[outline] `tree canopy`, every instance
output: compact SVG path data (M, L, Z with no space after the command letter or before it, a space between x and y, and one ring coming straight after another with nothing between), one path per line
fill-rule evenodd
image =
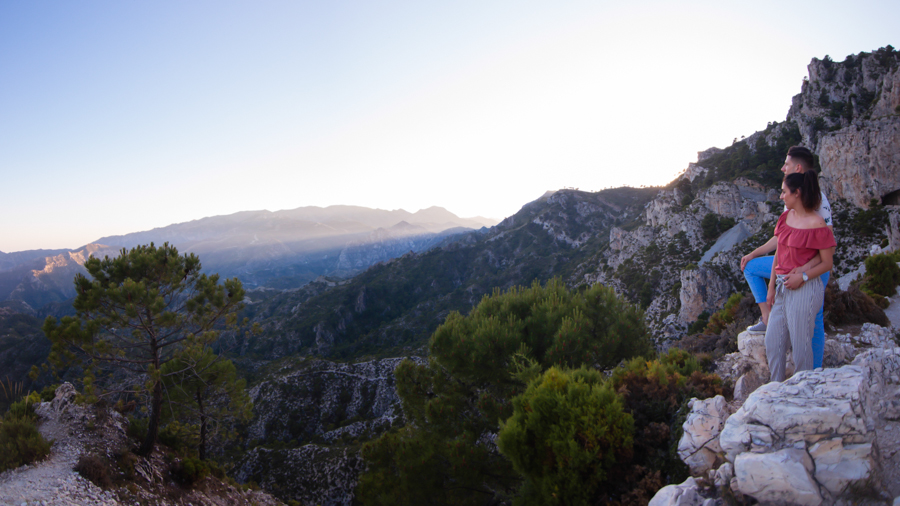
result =
M189 340L206 346L216 339L220 324L237 325L237 314L245 293L237 277L219 284L219 276L202 274L199 258L193 254L180 255L175 247L167 243L159 247L152 244L121 250L117 257L91 258L84 263L90 277L78 274L74 281L77 295L74 302L76 316L67 316L58 321L50 316L42 328L52 344L49 360L54 366L63 367L75 360L85 363L84 391L90 398L98 395L95 381L98 371L127 373L131 387L115 391L144 398L149 412L148 431L139 451L144 454L152 452L158 435L165 378L179 373L178 369L163 372L163 368Z
M553 365L577 367L585 364L611 368L623 359L653 352L641 310L617 296L611 288L600 285L577 291L570 290L557 278L542 286L536 283L529 288L515 287L506 292L494 291L465 317L453 312L431 337L427 366L404 360L396 370L397 388L409 425L367 444L362 453L370 466L360 479L359 496L363 502L375 504L490 504L515 494L522 480L509 461L493 445L501 423L513 414L512 398L523 392L528 381Z

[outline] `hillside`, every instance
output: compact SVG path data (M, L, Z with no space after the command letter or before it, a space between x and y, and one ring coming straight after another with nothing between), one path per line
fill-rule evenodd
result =
M342 397L352 398L352 406L371 406L379 397L343 383L317 359L300 359L296 355L312 355L356 363L360 367L376 368L391 356L422 353L425 340L451 309L466 312L494 287L502 288L560 276L571 286L604 282L646 309L647 320L660 347L668 346L685 335L691 323L721 308L731 293L747 291L738 267L740 257L770 237L773 224L783 209L777 190L786 149L793 144L821 146L824 139L864 130L873 138L888 136L889 142L871 145L870 151L860 154L868 163L891 168L890 174L900 173L884 148L900 145L900 113L872 118L877 111L900 107L900 82L896 55L884 58L885 51L854 56L848 72L845 63L830 63L840 82L823 82L815 69L825 60L812 60L810 81L804 85L785 121L775 123L723 149L713 148L699 153L697 162L664 188L622 188L593 193L564 190L540 198L489 231L473 232L424 253L410 254L376 266L347 281L321 279L300 291L256 296L247 314L264 326L264 334L238 344L236 351L260 392L304 378L311 386L279 389L276 397L256 396L258 420L278 420L286 406L305 406L318 398L320 414L297 426L286 420L271 424L241 466L241 475L261 477L264 469L277 472L269 476L266 486L289 498L306 498L316 489L335 495L336 481L352 481L359 471L358 444L399 421L384 418L386 411L334 412ZM900 245L900 212L889 204L900 182L891 182L892 175L876 176L878 206L866 209L848 198L853 187L845 184L841 193L835 187L847 166L820 154L821 175L834 207L836 231L840 243L835 266L836 277L853 270L875 245ZM823 119L832 131L809 129L825 111L802 113L795 107L833 89L836 97L850 89L844 76L864 69L869 74L856 85L872 87L875 98L867 105L852 98L853 112L839 118ZM326 473L319 482L296 485L286 468L303 471L311 454ZM388 381L375 373L358 384ZM259 464L264 458L282 463L275 467ZM346 429L350 438L334 438ZM333 364L335 370L349 365Z
M900 184L900 171L897 166L900 149L900 55L888 47L875 52L849 56L845 62L813 59L809 66L810 79L804 82L784 122L776 122L724 149L713 148L699 154L697 161L650 202L641 217L641 225L631 229L615 228L608 248L583 267L583 276L569 281L610 284L647 308L648 321L660 341L683 337L690 323L721 308L730 293L748 290L739 267L739 258L767 240L783 207L776 192L787 147L793 144L809 145L818 156L823 189L832 203L838 248L835 255L835 273L838 277L852 270L868 255L872 246L885 245L896 232L900 209L893 207Z
M378 245L370 256L361 244L320 252L319 265L310 259L303 268L249 261L253 248L233 247L210 236L188 236L193 226L166 231L209 251L200 255L208 267L207 256L234 269L257 265L270 285L248 289L246 316L262 326L262 333L241 338L224 334L219 344L244 369L255 406L254 418L245 432L233 476L256 481L283 498L311 504L323 496L332 504L350 504L362 465L360 444L404 423L391 372L401 356L424 356L426 340L451 311L467 312L491 291L561 277L571 288L598 283L607 284L643 308L659 349L668 347L687 334L692 325L720 309L731 293L747 291L739 267L739 258L766 240L783 208L776 191L787 146L797 143L812 147L817 154L824 187L832 203L838 242L834 279L852 272L870 252L900 247L900 151L900 56L886 48L849 57L843 62L812 59L809 81L805 81L786 118L727 147L704 150L682 175L663 188L616 188L593 193L568 190L549 192L494 227L430 236L431 245L415 250L402 241L422 235L444 215L433 207L417 221L408 219L368 232ZM29 339L37 339L35 315L18 303L0 307L0 321L7 334L0 336L0 363L20 365L13 352ZM250 213L231 216L216 233L227 234L253 223L272 233L263 243L273 245L283 219ZM297 289L298 280L314 277L310 265L329 266L325 273L338 274L364 269L367 261L375 263L351 279L320 275ZM376 224L356 218L331 225L339 238ZM829 355L856 341L848 335ZM379 251L398 258L378 261ZM323 226L309 228L327 239ZM246 245L250 235L234 233ZM841 365L853 358L844 357L830 365ZM741 372L722 365L730 375Z
M351 359L368 355L395 356L421 346L451 310L466 312L494 289L545 281L556 276L569 278L578 266L607 245L610 232L616 226L625 226L640 215L644 206L658 191L652 188L618 188L595 193L561 190L525 205L520 211L489 230L470 232L423 253L412 253L374 266L346 283L341 283L315 294L305 290L280 294L251 307L247 315L263 325L264 333L239 344L240 354L248 358L269 360L299 353L342 359Z

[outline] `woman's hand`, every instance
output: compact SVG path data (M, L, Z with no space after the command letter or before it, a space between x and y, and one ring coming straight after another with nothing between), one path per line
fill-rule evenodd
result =
M775 287L771 285L770 285L768 289L766 302L769 307L770 311L772 307L773 307L775 299Z
M792 290L796 290L802 286L804 282L802 277L802 273L792 273L785 276L784 281L785 287Z

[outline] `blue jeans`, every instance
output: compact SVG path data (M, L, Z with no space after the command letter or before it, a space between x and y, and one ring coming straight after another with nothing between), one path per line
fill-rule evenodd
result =
M765 256L750 260L745 267L744 274L756 302L761 303L766 302L768 287L768 280L771 275L774 256ZM823 318L824 304L816 314L814 331L812 340L813 362L813 368L822 367L824 350L824 323ZM830 276L830 271L820 275L823 288L827 286Z

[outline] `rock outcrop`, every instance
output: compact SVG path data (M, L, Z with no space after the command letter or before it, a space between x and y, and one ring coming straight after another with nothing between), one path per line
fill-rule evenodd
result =
M277 450L258 448L250 451L242 460L234 473L236 479L240 482L254 481L266 490L279 497L299 502L304 505L335 506L348 506L355 503L353 491L356 487L359 475L364 467L364 463L357 450L349 448L331 448L310 444L295 449Z
M719 435L726 420L730 414L725 398L720 395L710 399L702 400L694 398L690 400L688 405L691 410L683 425L684 432L677 449L679 457L688 465L693 475L701 475L721 464L720 456L722 449L719 443Z
M826 359L839 367L799 372L786 381L769 383L765 363L764 337L741 333L737 358L727 360L733 369L743 373L736 386L735 403L742 402L738 391L751 373L764 385L744 394L746 399L730 417L723 398L690 401L691 410L683 426L684 434L679 444L679 454L706 488L694 480L656 494L663 504L677 504L673 498L695 499L709 494L710 484L730 489L736 496L748 496L763 504L791 504L806 505L863 503L882 504L900 495L900 366L900 347L896 347L891 329L867 323L857 335L839 334L826 342ZM722 456L726 462L716 468Z
M249 438L271 443L278 442L286 443L292 440L296 443L313 440L325 443L374 435L402 420L393 371L403 358L393 358L350 364L346 364L314 359L295 360L268 375L266 380L249 389L254 405L255 417L247 432Z
M804 83L801 93L794 97L788 118L798 123L806 146L811 146L818 155L822 171L823 187L831 200L845 199L857 206L867 208L871 199L884 199L900 189L900 172L896 171L900 163L900 57L897 52L883 48L871 54L863 53L839 63L826 59L813 59L809 66L809 81Z
M700 267L696 269L681 271L681 287L679 296L681 303L679 318L685 322L695 321L704 310L712 312L722 307L727 299L733 291L733 286L729 281L722 278L713 270L706 267Z

